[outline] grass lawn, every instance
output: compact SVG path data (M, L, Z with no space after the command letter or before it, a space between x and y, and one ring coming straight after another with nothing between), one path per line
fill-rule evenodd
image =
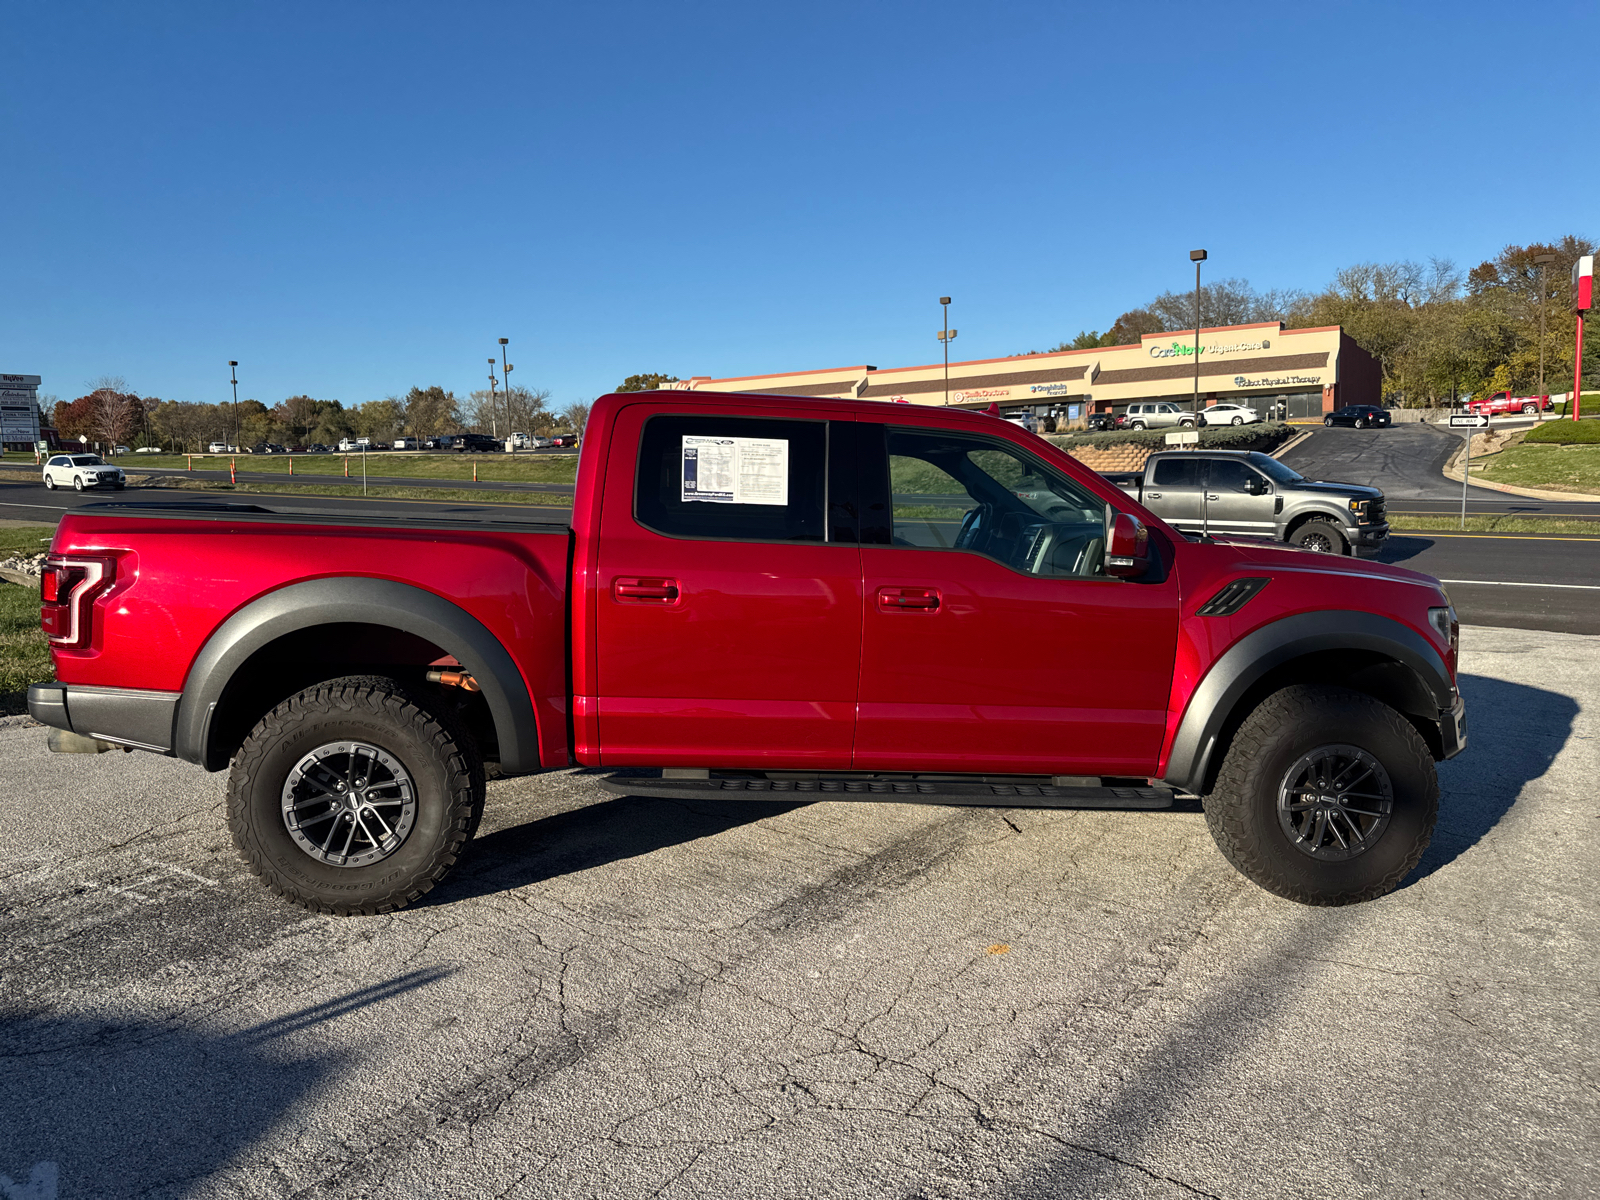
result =
M160 491L198 491L239 495L277 496L286 499L307 495L318 495L381 499L406 499L471 503L568 508L572 506L573 496L561 493L519 491L515 492L457 489L445 487L415 487L369 484L364 494L359 480L348 484L296 484L281 486L268 483L246 483L232 484L219 480L194 479L177 481L169 478L151 482L146 489L135 485L122 495L143 491L145 498L155 499ZM337 514L332 514L329 520L337 520Z
M1466 520L1465 531L1559 535L1584 535L1600 538L1600 519L1593 520L1492 515L1469 515ZM1387 515L1391 529L1397 532L1410 531L1460 531L1460 517L1447 514L1399 514L1391 512Z
M1473 474L1487 480L1523 487L1592 492L1600 491L1600 445L1583 445L1567 447L1528 444L1524 443L1482 460L1474 459Z
M39 598L37 589L0 581L0 716L26 712L25 695L28 685L54 678L44 634L39 625ZM33 554L45 549L54 527L46 525L0 528L0 558L18 554Z
M470 455L381 452L365 456L367 477L392 476L464 481L471 480L475 463L480 481L573 483L579 458L576 454ZM288 474L291 458L296 475L343 475L345 460L348 456L352 479L361 477L362 455L327 454L323 455L195 455L193 461L196 470L227 470L232 460L240 471ZM122 455L116 461L128 474L157 470L183 471L187 465L184 456L144 455Z

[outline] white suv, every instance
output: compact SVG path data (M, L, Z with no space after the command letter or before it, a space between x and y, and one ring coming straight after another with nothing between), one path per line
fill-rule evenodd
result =
M1157 428L1179 426L1192 429L1196 423L1195 415L1171 402L1142 402L1128 405L1125 415L1125 427L1131 429Z
M47 489L70 485L79 492L91 487L110 487L120 491L125 485L125 476L120 468L105 463L97 454L59 454L49 458L43 466L43 481Z

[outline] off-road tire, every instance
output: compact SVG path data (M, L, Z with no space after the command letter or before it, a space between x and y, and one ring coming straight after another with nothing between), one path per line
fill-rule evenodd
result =
M1438 813L1438 784L1432 755L1416 729L1395 710L1361 693L1333 687L1294 685L1270 695L1247 717L1231 743L1212 792L1203 800L1206 821L1220 851L1241 873L1267 891L1306 905L1337 906L1372 900L1393 890L1416 865L1429 844ZM1370 753L1386 770L1394 794L1388 823L1369 849L1344 861L1321 861L1297 848L1279 822L1278 795L1285 776L1301 756L1327 745L1351 745Z
M352 676L325 681L286 699L261 719L234 758L228 781L228 818L234 842L250 869L278 896L311 911L343 916L376 914L398 910L428 892L455 865L481 819L485 785L484 767L473 743L453 717L434 711L394 679L376 676ZM282 795L291 769L314 749L343 739L377 746L403 764L415 791L415 821L402 842L384 857L365 866L336 866L319 861L294 841L284 823Z
M1290 544L1314 552L1346 555L1349 551L1349 543L1333 522L1320 518L1311 518L1298 527L1288 538Z

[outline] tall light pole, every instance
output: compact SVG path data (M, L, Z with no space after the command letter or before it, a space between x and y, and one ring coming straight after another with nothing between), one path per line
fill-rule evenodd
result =
M1200 410L1199 394L1200 376L1201 285L1201 263L1207 259L1207 252L1204 248L1190 251L1190 259L1195 263L1196 278L1195 301L1195 343L1194 352L1195 364L1193 410L1197 416Z
M237 407L237 388L236 367L240 364L235 360L229 360L233 397L233 414L235 422L235 432L234 445L237 449L239 438L239 419Z
M487 359L490 370L488 378L491 384L491 423L492 433L497 433L498 399L496 389L498 381L493 369L496 364L496 359L492 356Z
M510 436L511 410L509 373L515 368L506 361L508 338L500 337L498 341L501 348L502 368L502 377L507 396L508 430L508 441Z
M943 308L943 329L936 334L943 347L944 361L944 403L947 407L949 401L949 344L956 338L958 330L949 329L948 316L948 307L951 302L951 297L943 296L938 299Z
M1545 385L1544 372L1546 325L1546 300L1547 296L1546 277L1546 267L1557 258L1554 254L1547 253L1534 256L1533 261L1540 269L1540 347L1538 392L1541 396Z

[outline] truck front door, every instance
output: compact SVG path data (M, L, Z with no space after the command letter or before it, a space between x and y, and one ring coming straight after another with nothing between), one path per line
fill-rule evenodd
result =
M928 427L890 426L860 421L865 596L860 699L854 766L862 770L1148 775L1155 771L1163 735L1175 646L1178 598L1175 578L1130 583L1104 575L1106 503L1060 471L1006 439ZM886 514L875 529L872 513Z
M1208 483L1206 489L1206 524L1211 532L1255 535L1273 537L1275 532L1277 495L1265 477L1241 460L1230 458L1209 459Z
M660 411L660 406L634 405L618 413L606 470L596 573L593 583L595 710L603 765L758 767L771 763L848 769L854 724L862 616L860 558L854 527L828 528L829 422L809 413L774 408L759 416Z

